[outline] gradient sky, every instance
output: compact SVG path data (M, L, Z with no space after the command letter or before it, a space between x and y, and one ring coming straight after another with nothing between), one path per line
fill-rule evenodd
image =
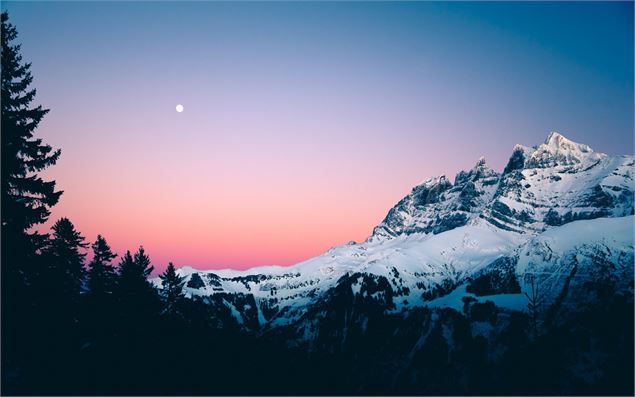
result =
M24 58L31 62L38 102L51 109L37 132L50 144L63 149L60 162L45 173L65 191L50 220L67 215L91 242L101 232L119 254L143 244L159 271L170 261L200 268L242 268L266 264L289 265L320 253L334 245L366 238L392 205L427 177L470 169L482 154L494 169L502 170L515 143L539 145L552 130L609 154L633 154L633 3L502 3L359 2L355 3L81 2L2 2L18 30ZM182 114L174 110L179 102L186 107Z

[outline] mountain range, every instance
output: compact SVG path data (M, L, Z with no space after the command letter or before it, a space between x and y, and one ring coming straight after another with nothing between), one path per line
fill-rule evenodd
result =
M552 131L543 144L533 147L515 146L503 171L492 170L481 157L471 170L459 172L452 181L445 175L426 179L389 210L385 218L364 242L339 245L316 257L289 267L267 266L243 270L198 270L187 266L176 271L185 280L183 291L187 297L205 302L218 328L250 333L261 340L277 343L307 356L313 372L331 379L332 388L318 382L311 387L316 392L374 394L464 394L535 393L540 394L621 393L632 388L634 184L635 156L608 156ZM299 383L313 382L311 376L298 375ZM160 289L160 279L151 280Z
M293 266L284 267L274 266L257 267L246 270L198 270L185 266L177 271L186 280L185 295L202 297L222 304L240 325L248 329L260 330L304 322L311 307L346 277L354 294L390 301L390 311L399 312L418 306L445 306L461 308L466 298L494 301L497 305L522 310L527 304L525 293L531 287L526 280L534 277L543 284L546 304L553 302L563 293L564 283L572 273L593 272L598 255L615 266L614 275L625 273L623 280L628 282L633 270L633 175L635 169L635 156L612 156L595 152L586 145L574 142L553 131L542 144L534 147L515 146L502 173L491 169L481 157L471 170L458 172L453 181L444 175L427 179L394 206L366 241L333 247L323 254ZM312 331L310 324L304 324L298 336L309 338Z

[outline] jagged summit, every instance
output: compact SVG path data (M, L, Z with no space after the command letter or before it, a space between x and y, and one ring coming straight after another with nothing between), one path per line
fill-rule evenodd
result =
M603 154L594 152L588 145L575 142L565 137L557 132L551 132L548 136L544 143L533 147L528 147L520 145L515 146L507 166L506 167L504 173L507 173L516 169L542 168L561 167L570 169L578 167L587 168L607 156Z
M550 226L558 225L579 219L588 219L609 216L623 216L632 213L632 172L628 170L633 166L633 156L610 156L595 152L587 145L572 141L557 132L551 132L543 144L529 148L521 145L516 145L500 180L496 196L484 213L484 218L499 227L521 232L534 231L541 231Z
M583 149L582 151L587 152L593 152L587 145L577 143L565 137L561 134L555 131L549 132L549 134L544 143L545 145L556 148L562 148L564 149L576 147Z
M551 225L578 219L585 219L609 215L622 216L630 213L632 198L628 193L631 189L632 174L623 170L633 158L613 157L593 151L589 146L572 141L557 132L551 132L543 144L531 147L516 144L502 175L488 167L484 157L479 158L472 170L457 173L453 185L445 176L429 178L418 186L391 209L382 223L375 228L370 240L395 237L402 234L425 233L436 234L483 219L500 228L518 232L540 231ZM624 175L617 187L614 183L615 175Z
M450 184L451 186L451 183L448 178L444 175L439 175L441 176L432 177L428 178L415 188L420 187L424 187L429 188L440 185L442 186Z
M553 132L550 132L546 139L545 138L544 144L551 145L558 145L562 142L573 142L568 139L556 131L551 131Z
M499 174L491 168L488 165L484 156L481 156L470 171L461 171L456 175L455 180L455 185L460 184L464 181L468 181L475 182L478 180L485 178L490 178L490 183L492 178L498 178Z
M478 160L473 168L474 169L487 167L486 159L484 156L480 156Z
M540 145L534 152L531 157L535 164L541 166L568 166L583 163L590 161L593 162L598 161L606 155L596 153L587 145L574 142L568 139L556 132L551 132L546 140L544 144Z

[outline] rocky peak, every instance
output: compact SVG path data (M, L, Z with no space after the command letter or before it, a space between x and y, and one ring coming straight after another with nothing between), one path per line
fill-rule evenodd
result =
M630 187L631 175L624 170L628 168L628 156L612 157L593 151L588 145L576 143L556 132L551 132L543 144L530 148L520 145L516 145L503 174L493 201L486 211L485 218L493 224L499 227L517 231L541 231L546 227L566 223L574 220L610 216L625 216L632 208L632 187Z
M485 157L481 156L474 166L470 171L460 171L455 178L455 185L458 189L463 185L469 182L475 183L480 182L486 185L492 185L498 180L499 174L487 165Z
M584 152L593 152L587 145L583 144L579 144L572 141L557 132L551 131L543 144L556 149L562 149L569 150L575 148L579 148Z
M370 240L377 238L391 238L402 234L423 233L437 234L467 224L470 220L478 216L479 212L492 197L499 179L499 174L487 166L485 159L481 157L470 171L461 171L456 175L454 184L444 175L427 179L419 185L413 188L410 194L405 197L391 209L384 220L374 230Z
M516 145L502 175L488 167L485 158L481 157L471 169L457 173L453 184L444 176L429 178L415 188L394 207L390 211L382 223L375 228L373 235L390 238L403 234L422 233L440 233L483 218L497 227L520 232L542 230L550 225L576 219L584 219L602 216L621 216L631 212L632 190L626 182L622 183L622 176L630 180L630 174L620 169L622 161L594 151L587 145L576 143L556 132L552 132L542 144L532 147Z
M438 202L442 200L442 193L452 187L452 184L445 175L438 177L430 178L414 188L411 193L414 200L414 205L419 206Z
M515 170L559 167L561 169L566 169L572 171L579 167L582 169L593 165L603 159L606 155L594 152L588 145L577 143L565 137L557 132L551 132L546 139L543 144L532 147L528 147L521 145L516 145L502 174L508 174Z
M574 142L556 132L551 132L544 143L535 148L525 163L525 168L536 168L565 167L569 168L580 164L585 165L590 165L602 159L604 155L595 152L587 145Z
M474 170L479 169L488 168L486 162L486 160L484 156L481 156L478 160L473 168Z

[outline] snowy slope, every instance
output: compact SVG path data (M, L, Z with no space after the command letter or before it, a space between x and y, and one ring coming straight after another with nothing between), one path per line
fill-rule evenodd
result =
M513 270L521 288L514 294L507 293L492 295L479 296L466 290L469 282L464 283L449 294L429 302L429 306L451 307L460 311L464 303L463 298L470 297L478 301L491 300L501 307L519 310L526 309L527 299L523 293L531 294L531 280L539 289L539 294L543 299L545 305L552 304L566 293L569 304L581 305L594 299L587 291L583 294L576 293L583 290L576 285L592 281L611 281L615 291L623 290L633 292L633 276L635 216L575 221L560 227L552 228L528 239L509 253L513 259L514 265ZM476 268L472 275L480 274Z
M333 248L321 255L290 267L266 266L241 271L231 270L200 271L186 266L177 271L186 279L185 294L206 297L218 294L233 313L240 311L229 297L236 294L254 297L258 324L268 327L293 323L306 314L309 307L347 275L364 274L387 280L392 291L395 312L413 306L429 305L456 306L467 293L465 289L473 280L486 277L493 269L498 272L512 272L524 292L527 288L526 275L536 273L554 301L565 286L571 288L571 272L595 277L594 267L608 266L613 273L632 274L633 242L633 182L635 163L634 156L610 156L592 151L588 146L570 141L557 133L551 133L544 144L532 148L516 145L505 169L500 173L490 169L481 158L471 170L459 172L452 183L444 176L428 179L393 207L384 220L364 243L351 243ZM519 307L520 290L512 294L501 293L498 299L503 306ZM353 283L351 287L359 293L361 285ZM154 282L160 288L159 279Z

